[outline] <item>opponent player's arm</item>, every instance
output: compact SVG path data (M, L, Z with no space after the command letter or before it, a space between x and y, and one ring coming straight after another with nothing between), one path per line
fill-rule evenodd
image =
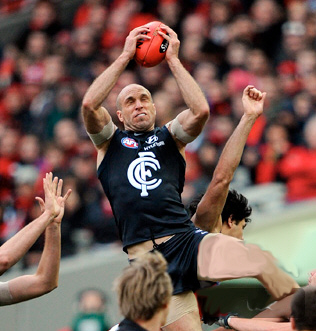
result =
M162 28L166 33L162 31L157 32L163 37L168 40L169 44L166 54L166 60L172 73L175 78L185 102L189 108L178 115L171 123L168 130L176 137L178 142L183 146L192 141L200 134L205 124L209 117L209 111L210 113L209 105L202 91L194 79L183 66L178 57L179 52L180 42L176 34L170 27L163 25Z
M8 282L8 287L11 298L10 302L2 302L0 296L0 304L12 304L35 298L45 294L55 289L58 285L60 259L61 247L61 233L60 231L61 223L64 213L65 202L71 193L69 189L63 198L61 195L63 182L60 179L57 186L57 176L52 182L52 177L47 177L44 179L45 197L46 199L48 195L55 201L58 206L59 213L57 214L52 223L48 225L45 231L45 242L43 251L36 273L32 275L26 275L15 278ZM44 205L44 200L39 200L42 209Z
M59 213L59 207L56 207L55 203L51 195L50 197L44 185L45 197L44 212L37 218L27 225L11 238L3 244L0 248L0 275L6 271L19 261L26 253L46 228L53 220L55 216ZM53 175L51 174L46 174L46 178ZM35 198L38 200L39 198Z
M290 331L292 330L290 322L282 322L280 323L270 320L271 321L254 318L252 319L233 317L229 319L229 325L231 329L238 331ZM216 329L213 331L223 331L227 329L223 327L222 327Z
M266 94L259 91L251 85L249 85L244 89L242 99L244 109L244 113L238 125L229 139L226 144L219 159L218 163L215 169L212 180L209 185L205 194L198 205L197 210L192 219L196 226L209 232L220 232L221 228L221 220L220 216L224 207L230 184L233 178L235 170L238 166L249 134L257 118L262 114L264 101Z

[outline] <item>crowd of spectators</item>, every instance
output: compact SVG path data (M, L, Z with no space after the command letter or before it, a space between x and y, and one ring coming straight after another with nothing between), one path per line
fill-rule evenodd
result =
M85 0L79 4L71 21L61 21L60 1L34 0L29 24L18 37L1 48L0 63L0 243L5 241L40 212L34 201L34 195L41 195L42 176L49 170L64 180L64 189L72 188L73 192L69 199L62 225L62 255L68 256L87 246L97 243L110 243L118 240L110 205L103 193L96 176L96 153L84 129L80 112L80 104L87 87L121 52L127 34L135 27L158 19L176 31L181 42L180 59L204 91L211 108L210 119L200 137L187 147L187 164L186 183L183 194L184 203L205 189L210 180L223 146L242 115L241 94L247 84L253 84L259 89L267 92L264 115L257 121L249 137L240 166L235 177L239 187L275 182L286 183L288 203L316 197L316 88L316 1L309 0ZM157 126L163 125L176 116L185 106L177 85L164 62L154 68L141 68L132 61L109 96L106 106L116 119L116 96L122 87L133 82L143 84L152 92L157 111ZM38 241L25 263L29 265L36 261L42 243ZM1 1L1 10L8 1Z

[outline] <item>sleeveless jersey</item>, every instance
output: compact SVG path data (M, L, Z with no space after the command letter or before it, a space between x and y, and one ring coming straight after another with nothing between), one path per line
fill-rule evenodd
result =
M117 129L111 141L107 152L98 169L98 177L110 202L125 252L128 246L148 240L178 233L185 232L194 227L181 201L181 194L183 189L185 174L185 162L166 126L144 133L136 133Z

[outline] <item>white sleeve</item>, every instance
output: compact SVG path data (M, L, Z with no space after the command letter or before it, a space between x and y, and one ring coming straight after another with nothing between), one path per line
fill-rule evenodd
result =
M0 282L0 306L8 305L12 303L13 301L13 299L9 289L9 282Z

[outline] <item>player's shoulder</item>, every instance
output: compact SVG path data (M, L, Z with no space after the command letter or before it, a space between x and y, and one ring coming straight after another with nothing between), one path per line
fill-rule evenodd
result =
M109 331L119 331L119 324L117 324L113 326Z

